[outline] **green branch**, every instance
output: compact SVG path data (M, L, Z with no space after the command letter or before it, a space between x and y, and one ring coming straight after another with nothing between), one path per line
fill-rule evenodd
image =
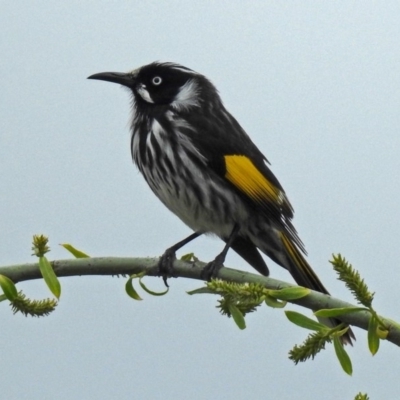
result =
M129 258L106 257L102 258L88 258L57 260L51 262L55 273L59 277L91 275L129 275L143 272L147 275L157 276L157 270L158 258ZM219 279L240 283L259 283L269 289L279 289L295 286L288 283L270 278L242 271L226 268L222 268L218 274ZM354 305L343 301L317 292L312 291L309 295L301 299L290 302L314 310L330 308L355 307ZM42 278L38 263L23 264L4 267L0 267L0 275L4 275L16 283L24 281ZM174 264L176 276L193 279L202 280L200 275L205 263L199 261L191 262L176 260ZM339 316L342 321L357 327L367 330L371 314L364 311ZM389 332L387 340L400 346L400 329L391 320L380 317L388 328Z

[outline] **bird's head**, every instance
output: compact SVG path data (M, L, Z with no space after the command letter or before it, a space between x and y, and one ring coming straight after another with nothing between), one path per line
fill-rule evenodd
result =
M210 101L220 101L216 90L210 81L202 75L190 69L174 63L163 63L155 62L139 68L127 73L105 72L92 75L87 79L95 79L118 83L131 89L133 93L136 105L140 109L144 108L151 109L161 106L165 106L170 107L178 111L187 111L194 107L200 107Z

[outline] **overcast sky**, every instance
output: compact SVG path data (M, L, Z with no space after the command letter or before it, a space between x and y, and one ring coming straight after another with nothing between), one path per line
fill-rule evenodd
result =
M114 84L85 80L91 74L104 71L127 71L156 60L177 62L208 76L218 88L225 104L268 158L296 210L294 223L309 252L309 262L335 297L352 300L342 283L338 282L328 262L333 252L341 252L358 269L376 295L375 307L383 314L399 321L400 165L400 2L334 1L254 1L4 2L0 2L0 253L2 266L35 261L31 254L31 236L36 233L50 235L51 260L70 257L58 244L68 242L94 256L156 256L191 232L157 200L131 162L129 144L130 99L126 91ZM50 317L37 319L12 314L6 302L0 304L1 323L0 391L6 399L289 399L353 399L357 391L369 392L371 399L398 398L400 349L386 342L374 358L368 354L364 331L356 329L357 342L349 352L353 361L354 375L350 378L341 371L330 347L313 361L295 367L286 355L294 344L302 342L308 333L289 324L282 311L263 308L247 318L247 330L241 331L215 309L216 297L203 295L187 296L186 291L202 286L200 281L172 280L170 294L160 299L144 295L144 302L134 302L124 292L124 278L100 277L62 278L63 295L58 309ZM224 245L216 238L199 238L177 255L192 252L203 261L212 260ZM42 281L18 284L30 297L43 298L49 295ZM229 252L226 265L251 271L244 261ZM290 275L270 262L271 276L292 282ZM160 280L147 279L148 286L162 288Z

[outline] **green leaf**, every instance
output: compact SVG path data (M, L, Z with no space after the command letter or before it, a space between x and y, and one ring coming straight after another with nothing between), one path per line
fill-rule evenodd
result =
M50 263L46 257L42 256L43 257L39 257L39 268L43 278L47 285L50 290L57 299L59 299L61 294L61 286L59 281Z
M368 326L368 346L370 351L372 355L374 355L378 352L379 348L379 340L380 340L377 332L378 326L378 322L375 316L371 316Z
M7 296L3 294L4 295L0 295L0 302L5 301L3 300L7 300Z
M343 336L350 328L349 326L345 326L344 328L340 330L336 330L338 327L338 326L332 329L334 329L335 330L334 334L339 337Z
M268 294L272 297L282 300L286 300L288 301L298 299L306 296L310 293L310 289L302 287L298 286L300 287L293 287L285 288L278 290L268 290Z
M10 301L12 301L18 297L18 292L15 285L12 280L7 277L3 275L0 275L0 286L4 293L3 297L4 296Z
M267 306L274 308L283 308L286 306L287 302L285 301L281 301L275 298L268 295L266 295L264 300Z
M137 274L135 274L131 276L126 283L125 288L126 292L128 295L130 297L135 300L142 300L142 299L133 287L132 280L138 277Z
M64 243L59 245L63 247L68 251L76 258L90 258L90 256L83 252L77 249L70 244Z
M338 336L335 335L333 339L335 352L338 359L341 365L343 370L349 375L351 376L353 371L352 368L352 364L350 358L347 353L345 349Z
M326 326L320 323L319 322L309 318L304 315L294 311L285 311L285 313L288 319L293 323L297 325L306 329L317 331L323 330L324 329L328 329Z
M191 291L189 291L186 293L190 295L199 294L212 294L216 293L207 287L200 287L202 288L195 289Z
M233 304L228 304L228 308L231 315L237 326L242 330L246 328L245 320L243 315L239 309Z
M314 313L315 316L320 317L336 317L345 314L361 311L368 311L368 309L363 307L346 307L342 308L322 309L315 312Z
M184 255L179 259L182 261L190 262L194 261L198 261L198 259L193 252L192 253L188 253Z
M167 294L169 290L169 286L165 291L161 292L155 292L148 289L142 281L142 278L140 278L139 281L139 283L143 290L147 292L149 294L155 296L162 296Z

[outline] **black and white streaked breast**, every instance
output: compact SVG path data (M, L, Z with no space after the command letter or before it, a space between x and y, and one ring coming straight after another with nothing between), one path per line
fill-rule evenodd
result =
M210 180L210 171L207 167L207 158L198 151L191 138L200 133L184 119L182 111L199 108L198 91L195 80L189 80L179 91L173 102L160 113L143 112L142 108L134 107L131 147L133 159L152 190L163 203L186 224L194 230L202 232L212 232L222 237L228 237L233 227L232 213L236 214L239 219L245 221L248 216L245 207L240 207L241 201L235 194L230 191L224 190L224 185L220 177L214 176ZM150 94L145 93L142 98L146 100ZM230 212L225 207L231 207Z

